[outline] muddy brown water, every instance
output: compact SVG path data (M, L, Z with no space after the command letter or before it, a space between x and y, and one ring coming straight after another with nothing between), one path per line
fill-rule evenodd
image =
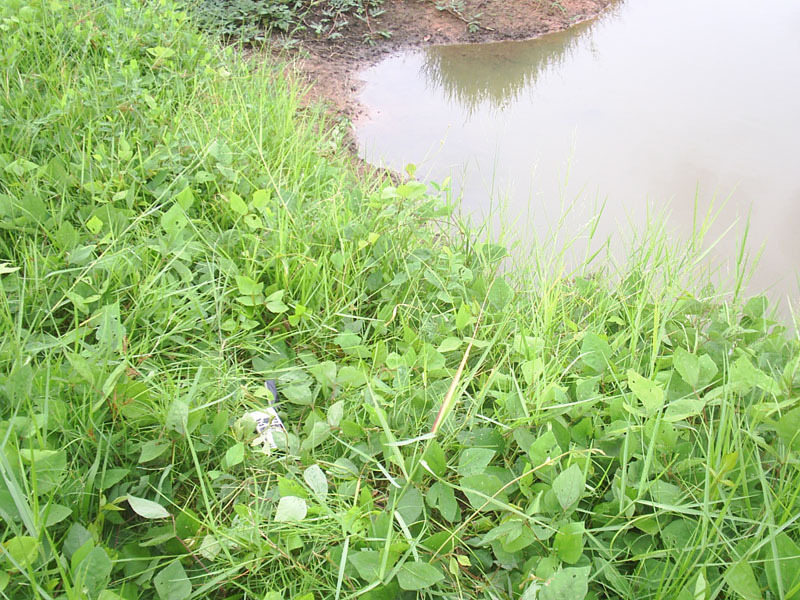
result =
M370 116L356 125L361 154L372 163L398 170L413 162L426 179L440 181L451 175L464 212L476 219L504 219L526 248L558 228L568 238L605 206L593 243L612 237L612 251L624 254L626 241L649 220L662 220L675 240L688 240L696 218L712 207L719 212L708 240L727 230L731 232L708 253L708 263L720 266L717 277L730 279L737 241L749 221L748 248L753 255L763 250L747 291L755 293L764 290L778 303L797 305L800 294L800 24L800 1L784 0L624 0L596 20L532 41L427 48L392 56L361 73L365 83L360 98Z

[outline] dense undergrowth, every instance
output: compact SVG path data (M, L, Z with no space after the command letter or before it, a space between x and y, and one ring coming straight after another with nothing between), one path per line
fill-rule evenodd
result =
M454 226L446 191L411 180L396 187L357 180L320 116L299 106L297 92L267 67L242 66L229 52L216 51L168 2L119 3L6 0L0 5L0 402L0 598L128 599L517 598L547 600L593 598L800 598L799 344L768 319L763 298L736 305L683 292L694 258L653 233L632 253L627 268L611 277L582 270L561 279L534 261L498 276L506 251ZM278 379L281 415L290 433L271 454L251 444L255 434L243 414L267 402L266 378Z
M263 42L272 33L289 34L290 41L296 35L310 36L327 40L334 40L342 36L342 32L356 24L362 23L368 26L364 41L371 44L377 36L389 37L389 33L384 30L373 30L372 23L383 14L383 0L185 0L185 6L192 14L196 23L204 30L228 40L233 39L245 43Z

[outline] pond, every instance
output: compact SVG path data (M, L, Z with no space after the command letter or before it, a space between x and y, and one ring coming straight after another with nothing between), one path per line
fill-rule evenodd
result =
M502 219L525 246L557 229L575 232L604 206L595 239L615 238L640 230L650 220L663 221L674 239L688 239L696 222L709 212L717 214L709 239L730 231L708 254L709 261L731 271L738 240L747 230L749 251L762 253L748 290L768 290L772 299L797 303L800 254L800 2L794 0L627 0L616 4L599 18L536 40L479 45L429 47L392 56L363 72L364 85L360 98L370 116L357 125L360 152L371 163L399 170L407 163L417 163L421 177L439 182L451 175L464 212L476 219ZM610 244L625 252L623 241Z

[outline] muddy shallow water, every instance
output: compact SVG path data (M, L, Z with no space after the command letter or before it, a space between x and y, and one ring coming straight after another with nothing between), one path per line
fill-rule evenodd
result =
M524 245L547 235L567 205L571 207L562 229L572 234L592 218L601 202L606 206L597 232L601 238L640 229L649 218L667 211L667 228L679 239L686 239L697 216L712 207L720 210L712 233L733 230L708 256L715 263L725 263L735 254L736 240L749 216L749 248L755 254L763 244L764 252L749 288L752 292L768 289L772 298L797 302L800 265L800 17L798 0L624 0L595 21L532 41L427 48L390 57L361 74L365 82L360 98L371 114L357 126L360 153L372 163L398 169L413 161L426 178L440 181L452 174L465 210L479 220L502 205Z

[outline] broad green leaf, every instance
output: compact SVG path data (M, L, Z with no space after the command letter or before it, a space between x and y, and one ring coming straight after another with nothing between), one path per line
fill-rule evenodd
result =
M626 598L633 598L631 590L632 585L628 578L623 576L613 563L596 556L594 562L595 572L606 580L612 589L619 597Z
M456 350L460 347L462 343L461 339L454 337L446 337L440 344L437 349L439 352L444 353L450 352Z
M50 527L65 520L72 515L72 509L66 506L55 504L50 504L42 511L47 513L45 524L45 527Z
M683 490L678 486L663 480L655 480L648 488L653 501L661 505L672 507L678 506L684 494Z
M39 547L39 543L37 539L30 536L17 536L5 541L2 545L4 552L4 560L7 569L20 569L25 570L35 562L38 555Z
M74 574L74 578L79 588L84 588L88 590L90 598L97 598L101 591L105 589L109 581L112 569L112 562L104 548L100 547L94 547L79 564L75 570Z
M215 140L208 146L208 154L213 157L221 164L226 167L230 166L233 161L233 153L230 148L224 141Z
M184 211L189 210L194 203L195 197L191 187L187 186L182 191L175 195L174 200Z
M654 381L645 378L631 369L627 373L628 381L628 385L631 391L644 407L644 416L651 416L660 410L664 404L664 393L662 388Z
M303 520L307 513L307 505L304 499L293 496L285 496L280 499L275 516L275 521L280 522L299 522Z
M518 552L537 542L539 539L529 526L521 521L515 520L517 524L516 530L501 540L503 551L513 554Z
M776 431L781 439L787 447L796 452L800 452L800 408L796 408L780 416L776 426Z
M245 448L243 442L238 442L232 446L226 451L225 458L225 467L231 468L242 463L245 455Z
M428 505L439 510L443 517L450 522L454 522L458 517L459 513L458 504L452 488L443 482L437 481L430 488L426 496L426 501Z
M257 296L262 293L264 284L262 282L258 282L247 276L236 276L235 279L239 293L244 296Z
M702 399L692 398L681 398L670 403L667 407L664 413L664 420L668 422L677 422L699 414L703 411L706 401Z
M470 307L468 303L463 302L460 307L456 314L455 324L457 329L460 330L475 321L474 320Z
M319 420L315 420L311 426L306 428L306 435L301 444L301 450L310 451L326 441L331 435L331 431L330 427L326 421Z
M203 523L195 512L189 508L184 508L178 515L175 521L175 531L177 536L183 539L191 538L194 537L203 525Z
M281 392L284 398L291 403L301 405L310 405L314 400L313 392L309 383L305 382L299 382L282 387Z
M588 590L589 573L591 568L589 566L580 568L566 568L559 571L551 578L541 590L539 596L539 600L582 600L586 597Z
M207 534L202 539L198 553L208 560L213 561L222 549L222 547L218 540L212 534Z
M131 508L140 516L147 519L153 519L166 518L170 517L170 514L163 506L156 502L127 494L126 498Z
M262 219L258 215L250 213L250 214L245 215L243 219L245 224L252 230L262 229L264 227Z
M96 482L98 489L105 490L110 488L121 481L130 473L130 469L120 468L107 469L102 474L102 478Z
M381 561L381 553L373 550L362 550L362 551L350 553L347 558L356 570L359 576L367 582L372 583L378 580Z
M445 473L447 466L447 462L446 457L439 443L435 440L430 440L429 444L422 457L429 470L439 477L440 477Z
M103 307L94 317L96 323L98 324L96 332L97 341L102 345L111 350L118 352L122 352L122 344L126 331L121 322L120 313L120 307L118 301Z
M358 335L352 332L344 332L335 336L334 341L339 347L346 351L352 348L354 348L362 344L362 338Z
M550 482L555 473L555 466L545 466L549 461L554 461L561 452L556 439L555 435L552 430L546 430L531 444L528 452L532 466L537 467L534 476L547 482Z
M326 361L313 365L308 368L309 373L323 386L329 390L333 389L336 383L337 373L337 368L336 363L329 361Z
M395 509L403 519L406 525L411 525L418 521L424 510L424 501L421 493L416 487L409 487L399 499Z
M706 354L699 357L699 365L700 371L698 385L699 387L703 387L709 384L718 373L718 367L711 357Z
M544 347L544 342L543 338L524 335L515 335L512 346L515 353L522 356L527 360L532 360L538 356L542 351Z
M147 53L151 56L157 60L165 60L175 55L175 50L171 48L160 46L155 46L147 49Z
M187 226L189 222L181 205L175 202L167 211L162 214L160 224L166 234L170 236L174 236L178 234Z
M95 547L95 544L93 540L88 540L86 543L75 551L70 561L70 565L73 572L77 572L79 566L83 561Z
M320 501L324 501L328 493L328 483L324 471L316 464L309 466L304 472L303 477L306 483Z
M147 442L142 446L140 455L138 461L139 464L147 463L159 457L163 454L170 448L170 444L156 440L152 440Z
M154 584L160 600L185 600L190 597L192 590L192 586L181 563L177 560L173 560L167 566L157 573L153 579Z
M708 593L708 583L706 579L702 570L697 574L695 582L693 597L693 600L706 600Z
M492 283L488 293L489 304L497 311L503 310L514 297L514 291L505 280L502 276L498 276Z
M287 478L279 475L278 478L278 491L281 496L296 496L300 498L308 498L308 493L301 483L294 479Z
M498 477L484 473L461 478L459 482L463 492L474 509L490 511L503 509L508 500L505 491L500 491L504 488L503 483Z
M341 368L337 376L337 383L344 387L353 387L357 388L365 385L367 381L367 378L361 370L355 367L347 365Z
M583 363L597 373L603 373L608 367L612 354L612 350L607 340L594 333L590 332L583 337L581 352L581 359Z
M573 464L558 475L553 481L552 488L562 509L566 510L579 501L583 493L585 486L585 482L583 472L577 464Z
M84 380L94 386L97 374L90 363L82 356L76 353L65 353L65 355L75 373L81 376Z
M238 195L234 192L227 192L227 199L229 203L230 208L237 214L241 216L245 215L248 211L247 205L243 199Z
M171 404L166 416L165 426L168 431L173 431L181 435L186 435L189 416L189 407L187 403L180 399L176 398Z
M757 296L748 300L748 301L743 308L743 314L752 319L758 319L763 317L768 306L768 299L764 296Z
M494 450L486 448L467 448L461 452L457 469L458 474L464 477L483 473L495 454Z
M767 574L767 579L770 589L776 598L779 597L779 590L782 586L784 594L784 600L800 600L800 547L787 533L779 533L775 538L774 543L767 545L768 552L764 566Z
M760 600L763 598L760 587L757 581L753 570L749 563L741 560L728 567L724 575L724 579L732 591L745 600Z
M661 532L661 536L667 548L680 549L690 546L692 541L699 527L698 522L687 519L678 518L669 523Z
M64 290L64 295L71 301L74 306L80 313L84 314L88 314L90 311L88 299L74 292L68 290Z
M286 290L279 290L274 292L267 297L265 303L268 310L275 314L280 314L289 310L289 308L282 299Z
M40 166L33 162L23 158L18 158L4 167L6 171L20 177L25 174L38 168Z
M269 205L270 197L270 192L265 189L259 189L253 192L252 199L251 203L254 208L259 211L265 211Z
M31 472L35 474L36 484L36 491L38 495L46 494L59 486L66 474L66 452L62 450L38 450L20 449L20 458L25 462L29 462Z
M102 229L104 222L95 215L86 222L86 226L89 231L95 235L99 234Z
M501 541L504 551L509 552L514 552L518 550L511 548L521 536L524 530L529 530L521 519L514 518L505 521L493 528L482 537L480 541L480 546L486 546L498 540ZM525 544L524 547L530 544Z
M8 573L4 571L0 571L0 593L4 591L6 588L10 580L10 577Z
M777 391L778 387L777 382L764 372L754 366L746 356L741 356L731 365L728 376L728 381L734 390L741 392L747 392L757 387L768 393L773 393Z
M424 589L432 586L445 578L439 569L428 563L424 562L405 562L397 573L397 580L400 586L404 590L411 591Z
M581 522L570 522L561 526L555 536L554 543L554 549L559 558L566 563L571 564L575 564L579 560L583 553L584 545L584 524Z
M697 356L687 351L681 347L677 347L673 356L673 365L683 380L691 387L696 388L698 385L700 374L700 362Z
M344 405L342 401L337 401L329 406L326 417L328 424L333 428L338 428L341 422L342 418L344 414Z
M84 526L79 523L73 523L70 527L68 531L62 547L64 553L68 559L72 559L73 555L88 542L92 541L92 535Z

